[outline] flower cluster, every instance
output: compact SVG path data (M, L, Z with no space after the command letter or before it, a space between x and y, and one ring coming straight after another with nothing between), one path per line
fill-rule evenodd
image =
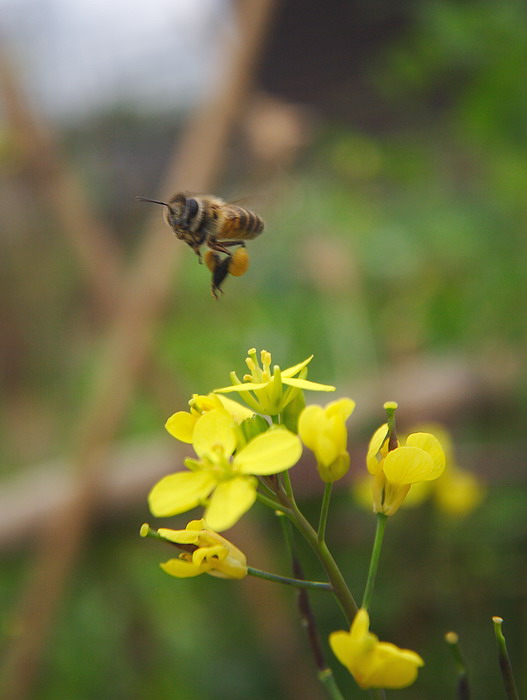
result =
M368 609L377 565L373 558L362 608L358 608L324 542L325 523L332 483L346 475L350 466L346 423L356 406L351 398L341 398L324 405L305 405L304 391L331 392L335 387L310 381L306 378L311 357L283 371L272 360L270 352L250 349L246 361L249 372L240 379L233 371L230 384L207 395L194 395L189 402L189 411L177 411L167 420L166 429L175 439L193 446L195 456L184 459L185 469L165 476L152 489L148 497L151 513L157 517L175 516L200 506L204 508L203 518L192 521L183 529L141 527L141 534L161 539L180 550L178 556L160 564L165 572L179 578L196 576L205 573L224 578L241 579L250 574L301 586L314 585L334 592L351 625L350 631L335 631L330 636L330 645L338 660L347 667L361 688L401 688L413 683L424 660L416 653L379 640L369 630ZM386 516L394 515L406 499L413 485L429 484L440 477L445 468L445 454L439 440L431 431L416 431L399 441L395 431L395 402L385 404L388 420L373 434L367 450L366 465L373 488L373 508L383 529ZM233 527L258 499L292 521L317 553L328 575L329 583L305 582L259 571L248 566L245 555L219 533ZM320 478L326 486L318 534L298 509L287 472L300 460L303 444L313 453ZM226 393L238 393L246 406L226 397ZM459 474L452 470L450 476L452 485Z
M258 361L256 351L253 347L248 352L246 363L250 373L245 375L242 382L234 371L231 375L232 385L214 390L217 394L237 392L244 401L257 413L273 417L283 413L288 406L305 390L330 392L336 390L333 386L316 383L307 380L307 366L314 356L307 357L304 361L282 371L278 365L274 365L271 370L272 356L267 350L260 353L261 365Z
M257 483L255 476L276 474L292 467L298 460L302 450L299 438L285 428L273 427L242 445L233 418L223 410L213 409L198 418L192 432L192 443L198 459L188 458L184 462L188 470L168 475L159 481L150 492L149 499L150 510L154 516L163 517L185 512L199 505L206 505L204 518L208 526L216 531L223 531L234 525L245 512L250 509L256 499Z

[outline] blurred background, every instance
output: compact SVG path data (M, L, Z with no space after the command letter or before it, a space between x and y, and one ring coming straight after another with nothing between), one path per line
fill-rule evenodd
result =
M452 461L471 480L467 499L430 498L390 519L372 614L374 631L383 639L417 650L427 661L416 685L399 693L409 699L455 697L455 670L442 636L453 628L460 636L476 698L502 697L490 616L501 615L520 689L527 690L526 374L527 224L527 8L520 0L422 0L418 2L262 0L152 0L148 3L51 0L0 0L0 313L2 393L0 420L0 634L6 698L47 700L145 698L323 698L296 615L294 593L259 581L227 582L207 577L177 582L157 567L169 554L160 544L137 537L141 522L182 528L189 516L153 523L146 505L147 492L159 477L181 467L185 451L163 429L167 416L186 407L189 396L227 384L230 370L243 373L247 348L266 348L283 369L314 353L309 378L337 385L337 393L359 403L350 423L351 472L336 491L327 536L357 597L361 598L376 519L357 497L369 435L383 420L383 401L399 401L399 429L440 422L454 441ZM258 212L266 221L266 232L248 246L252 267L244 277L227 279L219 302L210 297L210 273L163 223L160 208L136 201L136 196L166 197L178 189L218 194ZM258 568L289 573L278 525L257 505L228 535ZM292 476L305 510L316 522L321 489L308 455ZM344 625L332 601L321 594L311 597L323 636ZM334 668L346 697L361 697L345 669ZM319 579L321 572L305 551L306 574Z

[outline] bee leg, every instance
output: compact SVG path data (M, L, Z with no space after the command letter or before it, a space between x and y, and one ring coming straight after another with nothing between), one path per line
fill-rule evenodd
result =
M211 248L216 251L221 252L227 255L230 255L230 252L227 247L227 244L223 244L218 242L215 242L213 246L211 244Z
M199 246L189 242L188 244L195 253L197 256L200 264L202 264L203 263L201 251Z
M205 262L207 266L212 272L211 289L212 296L216 299L218 299L218 294L223 294L222 285L229 273L229 269L231 258L230 254L223 258L217 253L209 249L205 254Z
M245 246L245 242L237 240L229 241L224 241L220 242L215 238L208 238L207 244L212 250L224 253L230 256L231 254L228 248L234 246L238 246L242 245Z
M213 282L211 285L211 293L215 300L219 300L219 295L223 295L223 290L218 287L216 287Z
M209 242L210 247L214 250L218 250L220 253L224 253L227 255L232 255L229 249L236 245L242 247L240 248L245 248L245 241L223 241L221 244L218 240L213 242Z
M230 255L222 260L217 260L215 268L213 269L213 273L211 286L211 290L213 295L216 299L218 298L217 293L219 292L223 294L221 287L227 276L229 271Z

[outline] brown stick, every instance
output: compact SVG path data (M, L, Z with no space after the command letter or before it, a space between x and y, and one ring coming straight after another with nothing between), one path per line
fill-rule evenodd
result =
M105 350L93 385L91 399L81 415L75 441L74 463L79 476L76 496L43 530L42 541L38 542L35 566L32 577L23 593L18 621L21 634L8 653L5 678L5 697L20 700L29 697L40 667L43 649L67 578L90 522L90 516L98 497L101 471L108 456L110 442L122 421L131 398L138 373L146 360L152 344L153 334L161 309L170 289L175 262L180 250L166 234L156 235L159 218L154 215L137 265L130 275L115 323L107 335ZM209 189L220 169L225 144L250 83L254 64L271 15L274 0L255 0L245 4L240 33L240 44L232 55L227 84L191 123L168 169L165 192L177 188L203 191Z
M11 132L18 144L27 175L33 182L36 196L40 197L57 219L61 229L69 239L80 260L81 268L86 276L98 307L107 313L113 311L122 290L120 282L120 252L109 229L95 214L87 198L84 188L73 170L63 159L49 129L33 113L19 86L7 57L4 53L0 53L0 91Z

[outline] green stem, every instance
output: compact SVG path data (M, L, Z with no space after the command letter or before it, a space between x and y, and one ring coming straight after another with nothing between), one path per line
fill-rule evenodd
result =
M320 681L325 688L328 693L329 697L333 700L344 700L344 697L340 691L336 683L332 670L330 668L326 668L318 672L318 677Z
M384 689L380 688L373 688L369 690L369 696L375 700L385 700L386 698L386 694Z
M259 485L263 490L264 496L265 494L272 499L276 495L276 491L272 487L272 486L269 482L270 477L262 476L258 476Z
M325 534L331 498L333 483L331 482L325 484L325 486L321 508L319 524L318 531L318 539L319 543L325 542Z
M294 501L292 485L290 476L289 471L286 470L279 475L284 491L287 497L290 501Z
M248 574L262 579L298 588L304 589L333 592L331 584L324 582L319 582L293 578L283 576L260 570L250 566L248 566Z
M257 498L261 503L274 510L282 513L286 513L289 509L282 504L267 496L258 491L257 494Z
M466 665L459 643L458 635L454 632L448 632L445 636L445 640L449 646L455 663L458 676L457 691L457 696L458 700L469 700L471 695Z
M300 588L297 592L297 602L300 619L306 633L314 662L318 672L318 678L332 700L344 700L335 680L332 669L327 665L320 635L308 596L308 590ZM298 578L304 579L303 568L297 556L295 549L295 539L291 521L282 517L281 520L286 544L288 548L294 575ZM329 590L334 591L330 585Z
M291 517L286 513L309 544L321 562L326 572L333 589L334 594L350 626L357 612L358 608L354 599L337 564L334 559L325 542L320 542L317 533L299 509L294 499L289 501L288 506L292 512Z
M362 607L368 610L371 604L378 567L384 534L387 518L388 516L382 513L377 513L377 523L375 537L373 546L368 576L363 599Z
M280 523L283 535L287 550L287 554L292 563L295 558L295 550L294 533L292 527L292 512L289 518L280 517Z
M508 700L519 700L519 697L515 682L504 636L502 630L503 619L497 616L492 618L496 640L498 647L498 658L503 681Z

